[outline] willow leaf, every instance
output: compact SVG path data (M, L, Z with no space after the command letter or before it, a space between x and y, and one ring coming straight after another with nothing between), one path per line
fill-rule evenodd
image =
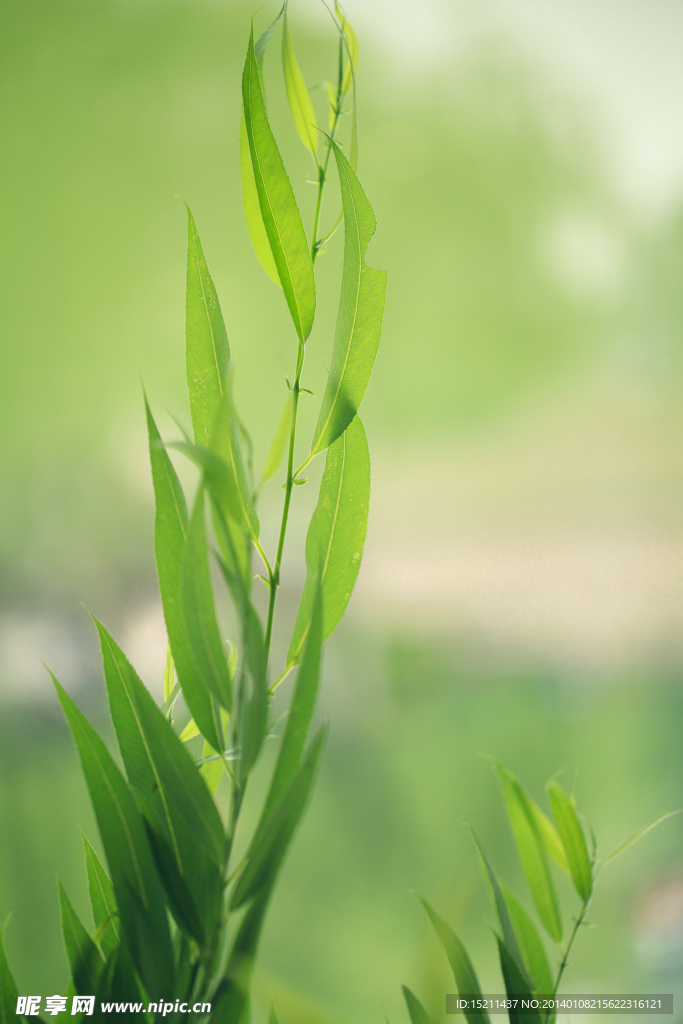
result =
M605 863L609 863L629 848L662 822L667 819L677 815L683 813L683 809L678 809L661 814L649 823L637 831L621 844L610 854Z
M372 370L380 341L386 292L386 272L370 269L365 263L365 253L376 226L374 214L356 175L349 162L335 143L331 140L340 176L345 230L344 263L339 307L329 375L311 448L311 455L317 454L335 441L346 428L360 407Z
M315 312L315 285L312 262L305 233L293 191L268 121L255 53L252 28L243 76L243 98L246 130L259 202L265 228L278 274L300 343L304 344L311 331Z
M226 512L256 540L259 534L259 522L254 508L242 446L242 431L234 403L231 378L229 379L215 420L211 438L210 449L221 458L228 469L228 475L225 483L226 493L221 492L217 497L224 501Z
M547 790L555 821L566 855L574 885L581 899L585 902L589 899L593 886L592 869L584 835L575 810L569 798L555 782L549 782Z
M523 999L531 999L532 991L524 972L520 971L515 958L505 943L500 937L496 936L506 993L513 1002L513 1006L508 1011L510 1024L541 1024L541 1015L538 1011L530 1010L522 1012L518 1005L519 1001Z
M244 108L242 107L240 123L240 166L243 207L250 237L255 253L262 267L276 285L281 286L280 280L261 212L249 145L244 114Z
M288 666L298 662L309 631L316 592L320 584L323 609L323 640L327 639L342 618L354 587L360 566L367 526L370 485L370 460L366 436L360 419L356 416L344 432L331 446L328 451L317 504L308 529L305 552L307 573L288 653Z
M287 15L285 10L283 25L282 48L282 57L286 91L290 109L295 126L303 145L315 156L317 149L318 137L316 116L305 81L299 67L293 47L287 21Z
M546 852L554 862L565 874L569 875L570 871L563 845L558 833L555 827L547 816L527 793L527 808L534 823L540 839Z
M188 206L188 247L186 309L186 350L187 376L194 433L197 443L205 445L209 443L215 419L223 396L230 360L228 339L216 291L209 272L191 211Z
M411 1024L434 1024L433 1020L427 1012L421 1002L412 992L408 987L404 985L402 990L406 1003L411 1022Z
M99 945L106 958L117 948L120 940L118 913L113 888L110 880L96 853L84 834L83 837L90 902L94 921L99 935Z
M553 940L558 943L562 941L562 922L558 903L545 851L528 806L528 798L515 776L496 762L495 767L525 877L535 906L541 921Z
M359 49L358 40L356 35L337 0L335 0L335 10L340 21L346 44L346 63L342 80L342 94L346 95L354 84L355 74L358 65L359 53Z
M521 903L507 886L500 884L509 911L513 926L524 960L527 969L535 991L547 995L553 991L553 982L552 975L544 947L535 925Z
M58 880L60 907L63 939L75 992L81 995L91 994L97 991L99 979L105 963L98 949L77 915L60 881Z
M125 780L101 739L53 675L52 677L60 700L76 744L109 866L123 933L132 957L148 991L171 992L174 988L173 953L164 899L143 821L133 796Z
M451 927L433 909L422 897L418 897L429 917L432 925L443 947L452 970L459 995L481 996L481 990L476 973L467 952ZM489 1024L490 1019L485 1010L474 1012L464 1011L468 1024Z
M183 491L174 468L163 444L149 406L145 399L155 503L155 552L159 584L166 627L180 685L186 702L194 719L208 740L220 746L210 695L203 686L197 674L186 628L182 605L182 572L187 530L187 507Z

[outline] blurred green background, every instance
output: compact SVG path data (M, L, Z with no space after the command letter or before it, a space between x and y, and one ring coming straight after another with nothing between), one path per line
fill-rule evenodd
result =
M475 826L503 875L524 891L494 780L480 752L494 754L517 773L540 801L544 780L562 768L606 851L655 814L683 803L683 456L682 452L683 90L683 10L675 0L586 2L349 1L347 12L359 35L359 173L379 220L368 263L390 272L384 339L363 411L373 456L373 497L366 555L348 617L328 645L322 713L331 719L331 739L318 789L284 872L264 938L258 987L262 1000L274 993L285 1022L406 1020L398 986L410 983L440 1020L449 979L411 889L431 899L468 944L488 990L499 990L486 896L464 821ZM2 5L2 371L0 381L0 917L13 913L6 941L21 992L53 993L65 983L54 870L87 917L79 823L95 839L95 827L73 749L41 663L46 660L100 726L106 719L95 637L81 602L106 621L155 693L159 691L165 646L152 554L152 503L141 401L142 378L169 439L176 435L169 413L187 419L183 371L185 223L177 193L192 205L226 318L236 369L237 398L262 460L279 416L296 344L280 294L260 269L250 247L240 203L237 146L241 68L253 7L238 0L6 0ZM683 823L674 818L605 873L565 991L683 990ZM290 22L308 83L331 76L335 47L328 15L312 0L292 0ZM306 385L319 393L334 325L340 236L320 262L318 318L308 354ZM313 201L305 155L287 118L275 44L267 62L271 117L307 222ZM301 544L316 495L315 474L297 496L282 603L284 618L292 617L302 576ZM264 530L272 539L280 492L276 483L264 497ZM318 406L313 399L303 412L302 451ZM257 14L257 28L276 13L271 4ZM336 199L327 199L327 222L336 217Z

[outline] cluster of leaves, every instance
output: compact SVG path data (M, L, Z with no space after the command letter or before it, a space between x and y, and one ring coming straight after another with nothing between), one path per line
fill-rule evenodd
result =
M155 553L168 641L163 707L159 707L107 629L97 621L110 709L125 775L102 740L57 680L54 684L75 741L97 821L108 870L84 838L88 880L95 930L89 933L60 886L64 938L71 974L68 992L123 1003L162 1000L212 1004L211 1021L234 1024L249 1017L250 972L274 883L312 787L326 731L311 727L320 679L322 646L343 615L356 580L366 532L370 481L368 445L358 414L380 341L386 275L365 266L365 251L375 228L375 217L356 175L355 80L359 46L339 5L331 13L339 38L337 84L325 83L329 105L327 132L317 130L315 111L292 47L285 5L258 42L251 31L242 81L241 162L244 209L254 249L265 270L282 289L296 333L296 368L276 435L259 482L254 481L249 437L233 401L230 350L221 308L189 207L185 354L193 433L172 446L199 466L199 482L189 510L181 483L146 401L150 456L156 505ZM294 470L297 412L306 347L316 309L314 262L343 221L345 236L340 303L327 384L309 452L301 468ZM291 497L305 464L327 451L317 507L308 530L305 552L307 573L285 665L271 683L270 646ZM317 198L312 236L308 238L267 114L262 64L268 42L281 22L285 87L296 130L315 163ZM299 667L269 789L244 856L235 865L234 840L246 787L269 730L272 693L285 674ZM282 518L276 554L271 563L260 543L257 501L262 486L276 475L287 451ZM216 615L211 550L235 610L238 636L234 645L223 639ZM340 183L342 211L326 237L319 236L322 200L333 153ZM3 1020L16 1017L16 989L0 945L0 1001ZM252 600L253 553L263 559L269 611L263 624ZM352 100L348 159L336 137L348 100ZM214 795L223 777L231 791L224 820Z
M474 832L473 837L498 923L494 931L506 995L512 1000L530 999L540 995L548 997L557 994L576 938L587 917L599 871L661 822L680 812L672 811L660 815L620 844L601 864L594 832L588 820L577 811L574 795L568 795L553 777L546 788L552 814L552 821L526 791L511 771L494 761L493 766L499 783L523 872L538 919L559 952L558 969L553 973L541 932L519 898L499 878ZM464 946L451 927L425 900L419 897L447 957L459 995L475 999L482 997L482 991L474 968ZM580 901L580 907L567 936L550 867L551 860L569 878ZM510 1024L553 1024L556 1015L551 1011L521 1010L513 1005L508 1012ZM402 986L411 1024L434 1024L420 1001L408 987ZM469 1024L490 1024L488 1013L480 1009L463 1010Z

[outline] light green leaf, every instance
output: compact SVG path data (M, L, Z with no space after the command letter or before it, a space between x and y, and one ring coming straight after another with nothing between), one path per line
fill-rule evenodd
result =
M186 346L187 376L194 433L196 442L206 446L211 438L214 422L223 396L230 360L228 339L216 291L209 272L191 211L188 206L188 248L186 310Z
M333 147L339 172L343 204L345 231L344 263L339 307L329 376L311 448L312 455L321 451L336 440L349 424L360 407L372 370L380 341L386 292L386 272L370 269L365 263L365 252L377 225L372 209L349 162L335 143L329 142Z
M222 777L223 769L223 763L219 758L208 762L201 765L199 770L210 794L214 796ZM204 742L202 758L207 758L216 753L217 753L205 740Z
M278 274L300 343L304 344L311 331L315 312L315 283L312 262L304 229L288 177L268 121L255 55L252 29L243 77L243 98L246 129L261 212Z
M527 793L527 806L531 817L534 823L540 839L547 853L558 867L566 874L571 874L562 842L555 827L547 816Z
M329 131L332 131L335 125L337 117L337 92L334 86L328 81L324 81L323 84L327 93L329 101L328 125Z
M510 915L517 940L522 953L527 970L533 983L534 991L544 994L552 993L554 987L551 971L543 944L536 927L523 906L509 888L501 883L501 887Z
M190 720L180 734L179 738L181 742L187 742L200 734L199 728L193 719Z
M515 776L496 762L495 767L524 873L533 901L542 923L555 942L559 943L562 939L562 922L558 903L545 851L529 809L527 796Z
M287 21L287 15L285 10L283 25L282 48L282 55L285 83L288 101L296 129L303 144L314 156L317 150L318 137L316 116L305 81L299 67L293 47Z
M126 782L101 739L53 675L52 678L77 747L109 866L123 933L145 987L151 992L170 992L174 990L173 954L163 895L142 818Z
M593 886L592 869L584 835L575 810L570 800L558 784L552 781L546 786L558 832L562 841L574 885L584 904L590 897Z
M244 114L244 108L242 106L240 125L240 168L243 206L249 234L255 253L262 267L273 281L281 288L281 283L268 238L260 207L257 187L255 181Z
M105 965L104 961L98 949L75 912L60 881L58 882L63 939L75 992L81 995L88 995L97 991L100 977Z
M436 933L444 949L453 973L458 993L465 995L481 995L481 990L476 973L469 957L464 947L452 929L444 919L440 917L424 899L418 896L430 919ZM485 1012L465 1012L465 1016L469 1024L489 1024L489 1015Z
M162 605L170 644L184 698L192 715L208 740L220 747L210 695L203 686L197 674L186 628L182 606L181 577L186 540L187 522L187 509L184 494L174 468L163 444L148 404L145 400L156 510L155 517L155 552Z
M163 678L163 700L165 704L171 695L175 686L175 667L170 642L167 646L167 652L166 661Z
M228 468L230 495L224 498L227 513L256 540L259 534L259 522L253 504L242 447L240 423L235 409L232 391L232 379L229 379L216 418L211 438L211 448L223 461Z
M292 406L292 396L288 395L263 469L260 487L275 475L278 469L287 445L290 431Z
M197 674L210 694L230 713L233 705L232 678L225 656L216 620L208 556L204 515L204 495L201 487L197 493L188 531L182 574L182 594L187 634L191 647ZM217 749L223 748L215 743Z
M505 986L506 994L512 999L531 999L532 991L524 972L520 971L515 957L501 938L496 935L502 972ZM508 1011L510 1024L541 1024L541 1015L538 1011L528 1010L522 1012L516 1005Z
M4 937L7 921L0 930L0 1024L25 1024L25 1017L17 1014L18 991L6 957L4 946Z
M317 504L308 529L305 552L307 573L287 658L288 665L294 665L299 661L310 627L316 591L321 585L323 609L323 640L327 639L342 618L354 587L360 566L367 526L370 485L370 461L367 440L360 419L356 416L328 451Z
M99 945L105 957L110 956L120 942L118 913L112 884L92 846L83 834L89 893L94 922L99 936Z
M683 809L676 809L662 814L658 816L649 823L637 831L615 849L609 856L605 862L607 864L624 852L662 822L667 819L677 815L683 813Z
M358 40L339 3L335 0L335 10L340 21L342 29L346 42L346 62L342 82L342 93L346 95L354 83L355 72L358 66L359 50Z
M411 1024L435 1024L429 1015L420 1001L405 984L402 989L410 1017Z

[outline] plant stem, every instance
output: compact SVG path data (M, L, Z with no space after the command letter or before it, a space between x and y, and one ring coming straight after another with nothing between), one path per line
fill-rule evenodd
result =
M554 986L553 995L556 995L564 972L567 966L570 953L578 932L586 917L592 900L592 891L586 902L585 902L577 919L569 939L561 962L559 966L558 975Z

